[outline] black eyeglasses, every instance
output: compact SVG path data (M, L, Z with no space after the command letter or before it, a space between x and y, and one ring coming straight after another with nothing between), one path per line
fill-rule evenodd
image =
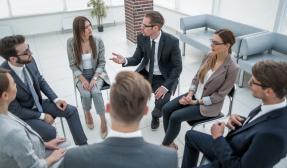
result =
M146 28L150 27L154 27L156 25L148 25L142 24L142 27Z
M248 82L249 86L255 85L259 86L263 88L268 88L269 86L255 82L253 78L251 78Z
M31 53L30 48L29 50L29 45L27 45L27 49L21 54L17 55L18 56L30 55Z
M211 45L222 45L226 43L223 43L216 41L212 39L210 39Z

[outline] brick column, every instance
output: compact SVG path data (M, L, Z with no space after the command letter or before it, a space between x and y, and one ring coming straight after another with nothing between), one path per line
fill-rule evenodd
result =
M124 0L125 12L125 17L126 31L126 35L127 39L134 43L136 43L137 38L136 40L137 35L140 31L140 27L145 13L148 11L152 11L153 9L153 0Z

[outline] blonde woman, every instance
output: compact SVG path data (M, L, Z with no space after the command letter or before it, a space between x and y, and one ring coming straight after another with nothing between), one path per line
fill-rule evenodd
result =
M86 124L88 128L93 129L94 125L92 115L90 111L91 109L92 99L97 113L100 117L101 121L101 137L105 138L107 134L107 127L105 115L104 101L102 96L101 89L105 83L110 84L109 78L106 72L105 67L105 50L103 42L100 38L93 36L92 31L92 27L91 23L87 18L82 16L79 16L74 19L73 24L73 37L67 40L67 49L70 66L73 72L75 84L81 95L82 104L85 115Z

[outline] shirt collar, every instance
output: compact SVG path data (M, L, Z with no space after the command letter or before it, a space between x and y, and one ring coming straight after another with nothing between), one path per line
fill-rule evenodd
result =
M157 43L159 43L162 33L160 30L160 33L156 39L154 39L154 41ZM152 39L150 38L151 43L153 40L153 39Z
M15 66L8 61L8 64L13 71L18 72L22 72L22 71L25 66L26 65L24 65L20 67Z
M281 102L276 104L268 105L263 105L262 103L261 107L261 111L264 113L266 113L277 109L285 107L287 104L286 99L285 97L284 101Z
M114 137L127 138L142 137L141 131L140 130L134 131L136 132L131 132L127 133L116 131L112 129L109 129L108 134L107 138L108 137Z

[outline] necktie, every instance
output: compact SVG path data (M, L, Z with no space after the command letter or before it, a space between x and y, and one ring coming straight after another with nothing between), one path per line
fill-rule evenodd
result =
M148 79L150 83L152 82L153 74L154 67L154 63L155 49L155 42L153 39L152 43L151 50L150 54L151 53L150 57L149 68L149 74Z
M251 112L248 117L245 121L243 125L245 125L253 118L261 111L261 106L258 107Z
M43 109L39 101L39 98L36 92L32 82L28 76L27 70L24 66L23 71L23 72L26 84L27 84L30 91L34 100L36 106L38 110L38 111L42 113L43 111Z

